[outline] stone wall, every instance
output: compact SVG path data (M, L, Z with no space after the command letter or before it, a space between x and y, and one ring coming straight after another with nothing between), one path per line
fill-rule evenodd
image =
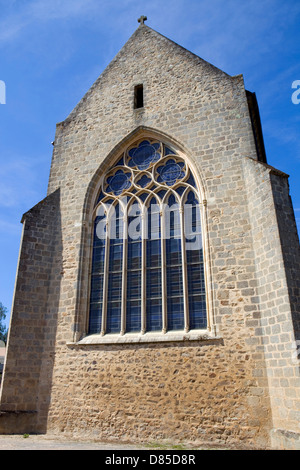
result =
M256 332L257 353L264 355L266 363L266 371L261 373L267 378L272 412L272 435L273 445L281 447L281 436L284 431L284 442L286 447L288 439L286 431L299 434L300 389L299 362L297 356L297 340L299 333L299 298L298 294L299 278L299 244L294 216L289 194L287 175L267 166L249 159L245 159L245 175L247 179L249 206L252 215L251 222L254 244L258 299L257 312L258 322Z
M49 418L49 429L54 432L62 432L115 441L149 442L153 441L186 442L251 446L268 444L266 432L260 432L260 427L266 424L268 409L268 401L255 394L257 380L253 371L253 362L247 353L244 339L236 335L235 339L217 340L203 342L135 345L85 346L66 347L59 357L55 370L52 403ZM257 396L263 407L258 407Z
M49 403L52 371L52 360L54 353L57 305L53 293L59 293L59 287L61 264L59 260L61 251L60 240L59 190L45 199L23 216L23 234L20 252L13 307L9 331L8 344L3 379L1 386L0 427L0 433L37 432L37 415L42 423L45 431L45 418L47 414L46 410Z

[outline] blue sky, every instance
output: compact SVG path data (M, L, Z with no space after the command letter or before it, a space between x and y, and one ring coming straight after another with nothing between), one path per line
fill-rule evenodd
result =
M247 90L256 92L260 109L268 163L290 175L290 189L298 225L300 228L300 191L299 184L300 162L300 105L292 103L292 83L300 78L300 0L249 0L245 2L238 0L120 0L0 0L0 80L6 84L6 104L0 104L0 257L1 263L0 286L0 300L10 311L12 300L22 226L20 222L22 215L46 195L56 123L65 119L70 112L125 43L138 26L137 19L142 14L147 16L149 26L231 75L243 74Z

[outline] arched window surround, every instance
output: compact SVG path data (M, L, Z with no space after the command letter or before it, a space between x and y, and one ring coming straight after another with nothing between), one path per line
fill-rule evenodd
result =
M160 186L153 191L146 187L142 189L138 187L134 195L130 193L131 203L135 201L141 204L141 218L146 217L145 211L151 199L156 197L162 218L164 217L163 206L170 194L173 194L179 204L180 217L183 217L183 206L189 190L194 191L198 199L201 210L201 220L204 263L204 272L206 291L205 295L206 301L207 324L205 328L191 330L186 307L185 312L184 328L180 331L168 331L166 313L162 315L162 331L147 331L146 325L147 321L145 314L146 308L146 296L142 296L142 304L141 330L137 332L126 332L125 300L123 301L120 333L106 334L105 314L103 318L100 334L88 334L89 316L89 295L86 296L86 317L84 332L78 328L78 334L74 336L75 342L86 343L110 343L159 341L197 339L205 339L217 336L213 314L213 298L211 286L211 274L209 250L207 232L207 221L205 191L198 169L186 150L180 148L177 142L156 133L143 132L139 137L132 136L131 143L127 140L123 147L119 145L114 157L110 155L109 161L105 160L97 172L98 182L94 181L92 191L93 195L88 197L94 208L92 212L87 211L88 222L83 225L91 227L98 207L96 203L103 181L107 174L114 171L114 167L126 149L137 145L144 140L158 141L171 148L178 157L184 160L194 178L196 187L186 187L180 199L176 190L182 185L179 181L167 189L163 197L159 198L158 194ZM122 204L124 197L129 196L129 192L124 191L120 196L116 196L115 200ZM187 305L188 290L184 286L184 301ZM163 294L163 310L166 312L166 294ZM123 210L126 219L129 206L123 205ZM123 275L123 296L126 289L126 280ZM144 237L142 241L143 246L142 253L146 252ZM140 197L141 193L149 195L141 201ZM143 274L142 279L142 288L145 292L144 278ZM162 278L162 287L166 290L166 283ZM90 265L92 261L92 245L90 251ZM86 290L90 292L90 279ZM186 276L183 276L183 283L187 283ZM126 257L123 253L123 262L126 263ZM127 240L124 240L125 254ZM146 175L147 170L140 170ZM143 273L145 269L145 263L143 263Z

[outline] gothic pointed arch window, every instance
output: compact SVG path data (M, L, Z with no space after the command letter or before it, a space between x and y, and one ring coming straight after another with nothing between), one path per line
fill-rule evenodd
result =
M192 171L184 155L159 141L148 138L136 142L128 148L114 165L102 177L93 218L93 239L92 260L90 274L90 297L88 331L89 335L98 334L102 335L140 333L205 330L208 326L206 277L205 272L202 233L202 207L201 195Z

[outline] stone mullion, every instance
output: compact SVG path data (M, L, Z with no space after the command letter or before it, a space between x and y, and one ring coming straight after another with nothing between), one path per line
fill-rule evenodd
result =
M203 250L204 275L205 279L206 306L207 324L208 331L215 330L215 321L213 315L213 307L212 309L213 301L213 294L211 286L211 261L210 254L207 237L208 231L207 203L207 200L203 200L200 206L201 233L202 246ZM216 334L216 331L213 332Z

